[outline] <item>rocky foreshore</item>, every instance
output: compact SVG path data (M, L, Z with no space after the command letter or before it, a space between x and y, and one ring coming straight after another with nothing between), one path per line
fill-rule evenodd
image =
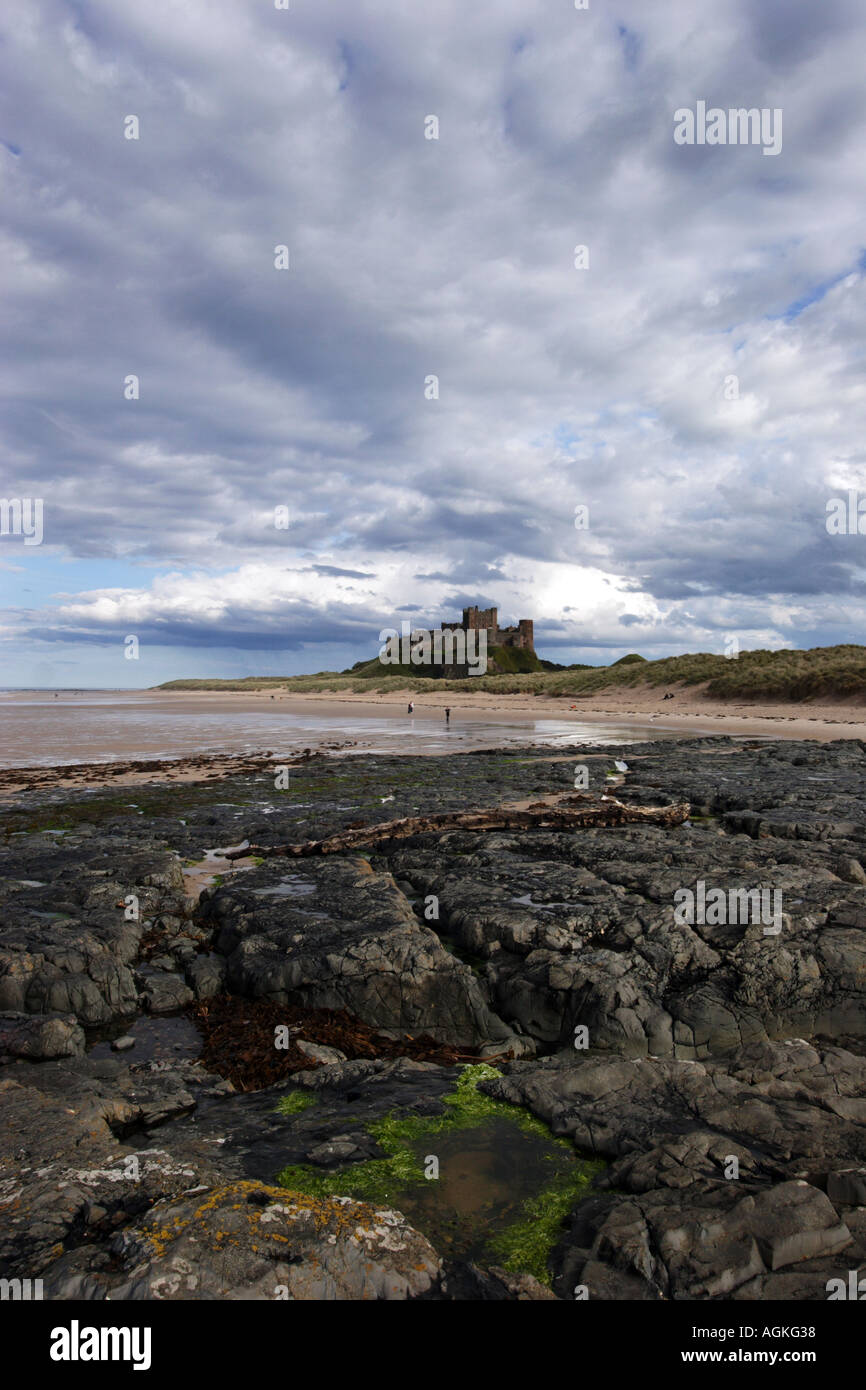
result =
M866 744L745 741L719 737L629 747L615 765L609 752L514 750L445 757L307 756L278 778L263 758L209 769L183 783L69 788L36 782L6 800L0 868L0 1278L41 1279L47 1299L826 1299L866 1258ZM587 784L589 793L639 807L691 806L685 823L446 831L315 858L269 857L267 849L405 817L527 804Z

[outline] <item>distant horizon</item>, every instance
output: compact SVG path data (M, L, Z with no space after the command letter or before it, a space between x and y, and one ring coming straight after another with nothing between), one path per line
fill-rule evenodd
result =
M297 678L323 676L328 674L350 676L351 670L337 671L311 671L294 674L259 672L242 676L232 675L219 675L212 672L202 676L175 675L153 685L135 686L86 686L82 685L60 686L28 684L0 686L0 693L29 692L68 693L144 693L158 689L163 685L174 681L197 680L218 680L222 681L291 680ZM719 653L684 651L661 658L642 658L649 664L654 661L675 659L679 657L723 655ZM594 669L605 669L622 661L620 657L608 662L586 664ZM777 651L818 651L831 649L819 646L809 648L799 647L781 648ZM844 646L859 647L866 652L866 643L834 643L832 647ZM771 650L760 648L745 648L739 651L739 657L752 651ZM382 671L383 679L389 675L389 668L383 665ZM643 656L642 653L629 652L624 654ZM423 677L423 671L419 668L418 675Z

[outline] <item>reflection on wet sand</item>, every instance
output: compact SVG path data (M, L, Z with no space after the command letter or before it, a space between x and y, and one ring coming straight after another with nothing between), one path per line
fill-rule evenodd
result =
M389 706L366 706L361 714L356 706L296 709L264 708L261 701L213 702L122 692L71 695L35 694L5 695L0 703L0 768L55 768L73 765L248 755L291 758L306 750L325 751L432 754L528 744L562 748L582 742L615 747L648 737L649 723L602 724L568 718L539 718L502 712L464 717L454 708L447 726L439 709L416 709L412 717ZM655 739L664 734L653 728Z

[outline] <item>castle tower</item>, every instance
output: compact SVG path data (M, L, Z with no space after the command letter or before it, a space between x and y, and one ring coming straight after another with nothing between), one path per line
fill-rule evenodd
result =
M475 630L488 629L488 639L491 645L495 644L495 639L498 628L498 609L494 607L485 610L481 610L473 606L463 609L463 621L462 626L467 630Z
M534 653L534 624L533 620L522 619L518 621L519 641L519 645L528 650Z

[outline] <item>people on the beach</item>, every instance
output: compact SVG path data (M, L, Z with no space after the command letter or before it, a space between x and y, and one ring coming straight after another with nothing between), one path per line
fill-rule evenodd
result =
M445 717L446 725L450 723L450 714L451 712L450 707L445 707Z
M411 715L414 713L414 702L410 701L408 707L408 714Z

